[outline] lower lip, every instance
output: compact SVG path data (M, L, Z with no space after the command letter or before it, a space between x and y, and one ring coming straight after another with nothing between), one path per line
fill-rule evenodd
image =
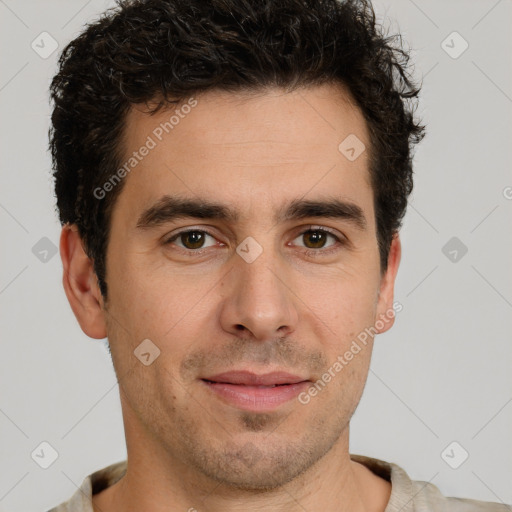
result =
M271 387L261 387L212 382L203 380L204 384L225 402L238 408L255 412L270 411L295 398L309 386L309 382L305 381L293 384Z

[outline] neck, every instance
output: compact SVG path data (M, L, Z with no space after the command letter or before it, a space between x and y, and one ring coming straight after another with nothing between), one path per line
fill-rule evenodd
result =
M140 512L166 512L173 510L212 512L258 511L289 512L317 511L328 512L384 512L391 492L391 485L362 465L351 460L348 449L349 428L347 427L331 450L306 472L279 488L268 491L240 490L212 480L179 460L175 460L155 441L144 439L144 443L134 443L127 433L128 463L126 475L117 483L93 497L94 512L118 512L135 509Z

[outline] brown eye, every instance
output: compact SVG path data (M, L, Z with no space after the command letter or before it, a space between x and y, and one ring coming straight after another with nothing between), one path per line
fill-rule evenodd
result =
M324 248L327 238L330 234L324 231L320 230L308 230L302 234L304 241L309 240L309 243L305 243L306 247L315 249L316 248Z
M165 242L165 245L169 245L176 244L179 248L191 250L195 250L200 249L206 247L210 247L207 245L205 246L206 238L209 237L215 242L215 238L208 233L202 230L189 230L187 231L183 231L173 236ZM215 243L211 243L210 245L215 245Z
M197 231L191 231L180 234L180 240L186 248L193 249L201 248L204 243L204 233Z
M293 242L295 246L302 247L304 253L310 256L320 256L330 254L339 250L343 246L345 245L345 240L342 235L338 236L325 228L311 228L312 227L300 233Z

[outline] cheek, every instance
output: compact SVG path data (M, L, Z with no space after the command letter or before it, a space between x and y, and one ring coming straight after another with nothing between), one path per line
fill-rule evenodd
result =
M318 316L330 329L330 333L335 339L335 343L344 343L348 337L356 336L363 329L373 324L376 310L377 286L377 278L370 273L362 271L353 272L349 275L345 272L332 273L326 277L305 281L302 294L307 293L308 305L316 312Z
M109 268L109 293L112 299L113 315L126 329L134 344L148 338L163 348L172 342L173 350L179 350L180 344L192 349L190 342L199 338L198 333L214 323L224 302L237 300L236 293L245 293L243 288L229 285L236 271L223 280L224 268L174 267L162 254L154 255L125 250L118 251ZM366 243L360 254L348 256L342 265L331 267L311 264L287 267L284 277L293 293L287 295L292 307L297 309L300 324L306 327L309 322L316 323L321 331L317 333L320 340L331 339L332 344L337 350L373 321L375 313L375 301L378 282L378 269L374 263Z
M130 254L125 251L125 256L122 260L111 266L111 278L109 284L109 290L118 313L126 318L136 328L151 328L152 335L160 337L191 312L195 305L200 303L201 299L209 288L208 283L209 277L204 275L188 275L179 268L172 269L168 261L161 255L150 255L142 253L136 253Z
M185 276L181 274L166 272L164 268L153 272L142 266L127 271L123 289L124 295L119 297L118 315L128 327L132 352L143 339L150 339L160 351L158 365L164 367L176 377L179 365L190 351L198 350L204 342L205 332L213 328L217 312L215 282L213 278L210 285L204 283L211 278L204 276Z
M175 274L160 274L156 276L148 276L137 284L137 309L136 313L139 317L144 318L144 323L151 327L156 336L163 337L173 331L186 329L193 330L195 325L199 324L206 313L209 302L215 294L214 286L215 279L206 279L201 276L195 277L186 277Z

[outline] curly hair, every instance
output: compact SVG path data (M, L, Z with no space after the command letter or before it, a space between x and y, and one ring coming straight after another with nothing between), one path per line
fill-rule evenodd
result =
M102 295L107 299L106 259L111 211L122 188L123 181L100 201L92 192L107 181L121 164L124 123L132 104L151 102L154 106L149 113L182 101L194 94L211 90L256 91L275 86L291 91L298 87L335 83L346 85L365 119L370 132L369 171L373 191L381 271L385 272L392 237L400 228L413 185L412 146L422 140L426 128L414 120L415 102L420 90L408 70L409 52L403 49L400 35L387 36L376 22L374 10L369 0L118 0L116 7L107 11L64 48L50 90L53 107L49 134L59 221L77 225L84 249L93 263Z

